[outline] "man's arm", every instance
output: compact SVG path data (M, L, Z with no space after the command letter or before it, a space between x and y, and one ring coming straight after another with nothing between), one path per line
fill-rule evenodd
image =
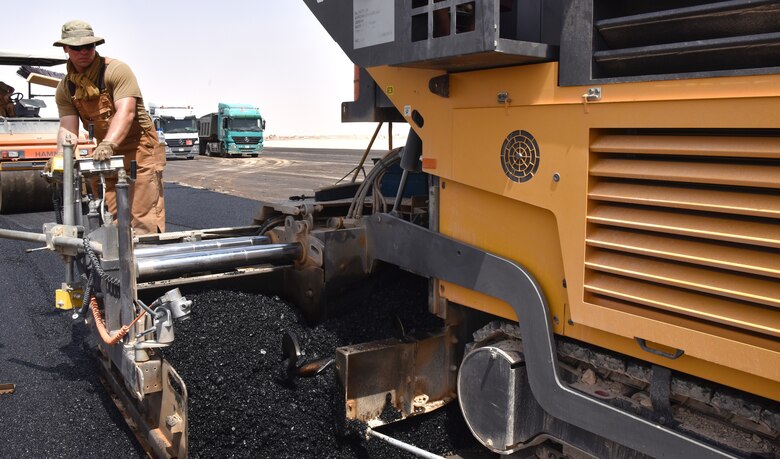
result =
M125 97L114 101L116 111L109 127L107 134L103 140L109 142L120 145L127 135L130 129L135 116L136 106L136 97Z
M78 135L79 119L77 115L69 115L61 117L58 133L57 152L58 157L63 155L63 150L62 146L65 141L67 135L70 134L70 139L74 146L77 145L79 139Z

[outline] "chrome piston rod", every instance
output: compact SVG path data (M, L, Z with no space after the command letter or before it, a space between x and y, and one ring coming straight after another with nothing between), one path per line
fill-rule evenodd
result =
M20 231L4 229L0 229L0 238L19 240L25 241L46 243L46 235L41 233L36 233Z
M266 236L248 236L244 237L235 237L189 242L166 244L135 248L134 253L137 258L146 258L163 256L183 253L202 252L227 248L253 246L268 244L271 240Z
M272 262L290 262L301 257L303 248L298 242L288 244L271 244L243 247L226 248L209 251L203 251L165 255L153 258L136 258L136 271L139 278L148 279L160 279L181 274L232 268Z

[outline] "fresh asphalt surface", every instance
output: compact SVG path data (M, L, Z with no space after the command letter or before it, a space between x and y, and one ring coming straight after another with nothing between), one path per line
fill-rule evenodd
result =
M146 457L99 380L97 362L83 349L85 326L71 320L70 313L54 310L54 291L64 279L64 265L57 256L47 250L25 253L26 249L37 248L34 243L0 239L0 383L16 384L15 394L0 395L0 458L65 458ZM191 229L249 225L258 203L248 199L166 183L165 191L168 231ZM43 223L54 221L54 212L0 215L0 228L22 231L41 232Z
M0 395L0 458L68 458L142 457L146 456L98 378L98 364L84 348L86 329L79 321L72 321L70 313L54 309L54 292L64 280L64 267L58 256L48 250L24 252L40 246L28 242L0 239L0 383L16 384L15 394ZM257 202L240 195L274 200L311 192L314 188L335 183L357 164L363 152L358 150L288 149L269 149L259 158L219 158L199 157L194 160L170 160L165 171L165 190L167 231L249 225L258 207ZM41 233L44 223L55 221L53 212L0 215L0 228Z

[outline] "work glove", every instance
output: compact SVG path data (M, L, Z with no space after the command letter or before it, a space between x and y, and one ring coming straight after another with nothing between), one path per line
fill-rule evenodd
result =
M114 150L119 146L117 144L109 141L104 140L98 144L93 153L93 160L98 161L105 161L109 159L114 154Z

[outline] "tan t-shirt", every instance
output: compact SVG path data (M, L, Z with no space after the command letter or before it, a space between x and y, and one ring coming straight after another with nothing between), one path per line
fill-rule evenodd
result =
M150 122L150 118L145 108L141 92L136 77L128 65L121 61L113 59L106 66L104 82L107 91L111 96L114 101L127 97L136 97L136 120L142 120ZM80 115L72 102L67 86L68 77L66 77L61 80L56 89L55 98L60 118L70 115ZM147 124L142 121L141 124Z

